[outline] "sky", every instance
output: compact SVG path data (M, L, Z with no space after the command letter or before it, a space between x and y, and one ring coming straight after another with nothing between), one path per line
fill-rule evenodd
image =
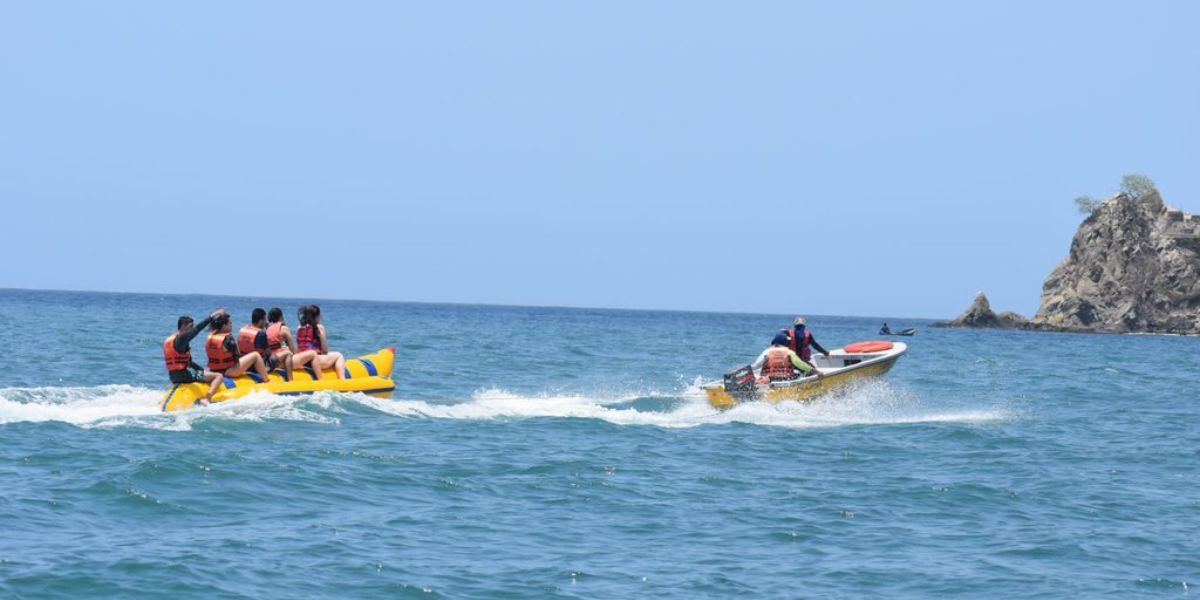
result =
M1035 313L1044 277L1065 257L1080 218L1071 201L1078 195L1109 196L1128 172L1152 176L1169 205L1200 213L1200 2L605 2L92 2L67 4L18 0L0 3L0 94L0 287L872 316L953 317L982 289L996 309Z

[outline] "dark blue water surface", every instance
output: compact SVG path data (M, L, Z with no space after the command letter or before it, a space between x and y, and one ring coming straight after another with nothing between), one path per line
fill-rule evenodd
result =
M697 385L753 358L789 316L327 301L321 304L334 348L352 356L398 345L397 393L391 401L335 393L285 398L262 396L185 413L158 413L165 382L160 347L179 313L201 316L223 305L242 323L254 306L282 306L290 317L301 300L18 291L0 290L0 596L25 598L73 596L204 598L311 597L706 597L745 594L761 597L1184 597L1200 577L1200 339L1177 337L1071 335L931 329L926 322L889 317L892 327L921 326L908 354L886 378L810 404L748 404L722 414L708 407ZM816 339L830 348L874 337L882 320L808 315Z

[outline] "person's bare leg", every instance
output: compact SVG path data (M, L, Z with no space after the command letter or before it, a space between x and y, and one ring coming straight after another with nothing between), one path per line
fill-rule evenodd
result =
M336 357L334 366L337 375L340 380L346 380L346 373L345 368L346 360L341 353L332 353L329 355Z
M256 352L249 355L253 358L253 365L254 367L261 377L264 383L268 381L269 377L269 370L261 354Z
M223 377L218 373L210 371L205 371L203 376L205 381L210 383L210 387L207 395L203 402L206 404L210 403L217 392L220 386L223 382Z
M224 371L224 375L231 378L237 377L243 375L253 363L252 355L244 355L238 359L237 364Z
M313 363L318 355L314 350L306 350L298 353L292 356L292 366L293 372L297 369L304 367L306 365Z
M284 358L285 375L287 381L291 381L293 377L293 366L294 362L292 353L287 353Z

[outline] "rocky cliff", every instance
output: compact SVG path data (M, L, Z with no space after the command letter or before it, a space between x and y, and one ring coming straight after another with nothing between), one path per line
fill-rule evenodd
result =
M1113 332L1160 332L1193 333L1200 331L1197 310L1200 306L1200 219L1167 207L1157 192L1151 192L1139 199L1120 194L1100 204L1080 226L1072 242L1068 257L1056 267L1044 283L1040 308L1033 321L1048 328L1077 329Z
M1099 204L1080 226L1072 242L1068 257L1054 269L1044 283L1039 311L1031 321L1013 313L994 314L981 292L968 310L945 326L1108 332L1200 333L1200 217L1185 214L1166 205L1155 190L1138 197L1119 194Z

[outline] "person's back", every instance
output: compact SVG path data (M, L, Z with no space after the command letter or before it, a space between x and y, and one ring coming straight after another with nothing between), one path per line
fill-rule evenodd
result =
M759 371L761 376L770 381L781 381L795 379L803 374L815 374L819 377L824 376L816 368L801 359L799 355L788 347L789 340L787 334L779 333L773 338L771 346L764 350L753 364L751 369Z
M285 380L291 381L294 365L295 346L290 331L284 323L282 310L274 306L266 315L267 328L255 339L265 347L264 355L268 360L268 366L274 370L283 364Z
M240 355L238 341L232 334L232 318L226 314L214 320L210 326L212 330L206 341L205 347L208 358L208 369L213 372L221 374L226 377L237 377L244 374L251 368L256 371L261 381L267 381L269 373L262 355L255 351Z
M762 371L763 376L767 377L771 381L778 381L795 379L797 375L792 363L791 356L795 354L790 348L780 346L776 346L768 350L767 359Z
M208 336L205 346L208 370L215 372L223 372L238 364L237 355L230 347L230 332L215 331Z
M297 356L297 364L302 360L312 366L314 378L320 380L325 369L333 368L338 378L346 379L345 360L341 353L330 351L327 334L324 327L321 323L321 312L318 305L308 305L301 308L299 312L301 324L296 331L296 341L299 352Z
M297 328L296 333L296 341L299 352L314 351L321 355L322 350L319 333L315 325L304 324Z
M237 339L238 352L243 355L257 352L266 357L266 347L260 348L256 346L256 342L261 334L266 334L262 329L252 324L244 325L239 331Z

